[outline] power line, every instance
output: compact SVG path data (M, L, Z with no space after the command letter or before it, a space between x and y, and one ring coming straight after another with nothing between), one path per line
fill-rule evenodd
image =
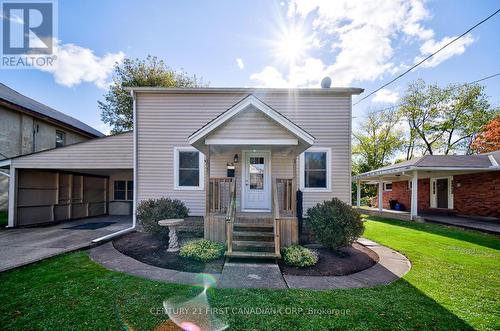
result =
M495 77L500 76L500 72L499 72L479 79L466 84L473 84L490 79ZM391 106L381 109L376 110L369 113L377 113L382 112L387 110L391 110L399 107L405 105L405 103L401 103L396 105ZM460 85L453 88L453 89L461 87Z
M391 84L411 71L447 47L461 38L480 25L484 23L500 12L500 8L493 13L487 17L470 28L459 36L455 38L449 42L433 53L429 55L396 77L387 83L378 88L352 105L354 106L358 104L369 97L382 89L387 86Z

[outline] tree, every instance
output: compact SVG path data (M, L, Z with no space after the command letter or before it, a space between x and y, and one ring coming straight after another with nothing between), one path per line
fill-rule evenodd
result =
M471 145L471 150L476 153L484 153L496 151L500 150L500 115L498 115L486 125L482 129L476 137Z
M473 139L482 126L492 118L494 113L484 93L484 87L476 84L452 84L442 88L434 84L428 85L422 80L417 80L409 85L399 111L401 117L407 122L409 130L409 137L406 155L407 159L413 158L416 148L423 147L423 153L432 155L438 153L446 155L458 151L469 153Z
M401 150L404 143L404 136L403 131L397 128L399 118L396 113L385 111L373 111L367 115L366 120L360 124L360 129L353 133L354 141L353 153L356 158L354 164L356 172L360 173L376 169L383 166L387 165L389 161L397 152Z
M127 58L121 63L115 64L114 70L113 81L104 97L105 101L98 101L98 105L101 110L101 120L112 127L112 133L127 131L133 129L132 100L130 92L126 91L125 87L143 86L152 87L197 87L202 85L201 80L195 76L191 76L182 71L177 72L170 68L161 60L154 56L148 55L145 60Z

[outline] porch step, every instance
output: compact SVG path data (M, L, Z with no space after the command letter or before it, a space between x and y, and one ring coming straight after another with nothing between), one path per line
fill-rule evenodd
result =
M267 248L273 248L274 246L274 241L270 242L262 241L236 240L234 242L233 240L233 245L240 247L240 246L247 247L251 247L255 248L255 247L259 248L263 247L262 248L266 247Z
M250 252L234 251L230 253L226 251L225 256L232 258L255 258L270 259L281 258L281 254L276 254L273 252Z
M259 237L272 238L274 237L274 233L273 232L257 231L233 231L233 236L236 237Z

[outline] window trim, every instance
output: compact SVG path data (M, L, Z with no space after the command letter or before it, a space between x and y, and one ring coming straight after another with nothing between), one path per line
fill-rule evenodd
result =
M64 147L66 144L66 133L64 131L60 130L55 130L55 147L58 148ZM62 134L62 144L61 146L57 146L57 136L59 133Z
M331 185L331 175L332 171L331 162L331 148L327 147L311 147L300 154L299 178L300 180L300 189L304 192L332 192ZM305 154L307 152L326 152L326 188L305 188Z
M174 186L174 190L193 190L195 191L204 190L204 183L205 173L204 175L205 158L204 154L200 152L200 151L193 147L174 147ZM199 153L199 186L179 186L179 152L184 152L186 151L190 152L195 151Z
M117 180L113 180L113 200L111 201L128 202L132 202L133 200L133 199L127 199L128 193L128 182L133 182L133 180L125 179L115 179ZM125 182L125 190L124 188L125 195L125 199L115 199L116 195L115 183L120 181ZM133 198L133 189L132 191L132 198Z
M392 192L393 188L392 189L393 185L392 187L393 183L391 182L384 182L383 184L383 188L384 192ZM386 185L388 184L391 184L391 189L387 189Z

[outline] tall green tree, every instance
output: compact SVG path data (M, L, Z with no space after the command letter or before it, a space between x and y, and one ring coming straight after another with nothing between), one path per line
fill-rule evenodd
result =
M148 87L197 87L202 86L202 81L194 75L189 75L182 71L175 71L169 67L161 60L154 56L148 55L146 59L135 59L127 58L121 63L117 63L114 68L113 81L104 97L104 101L98 101L98 105L101 110L101 120L112 127L111 133L116 133L130 130L133 128L132 99L130 92L126 91L125 87L145 86Z
M398 129L399 118L397 113L389 111L373 111L367 115L366 119L361 123L359 129L353 133L354 138L353 155L355 156L354 161L354 168L357 173L361 173L379 168L388 164L391 159L395 156L398 151L401 151L404 145L404 133L402 129Z
M399 112L400 116L408 124L409 137L406 149L406 158L411 159L417 150L422 147L422 154L448 154L457 152L462 153L470 153L470 145L478 131L489 121L493 118L495 112L491 107L484 92L484 87L476 84L452 84L442 88L435 84L427 84L422 80L417 80L409 85L402 101Z

